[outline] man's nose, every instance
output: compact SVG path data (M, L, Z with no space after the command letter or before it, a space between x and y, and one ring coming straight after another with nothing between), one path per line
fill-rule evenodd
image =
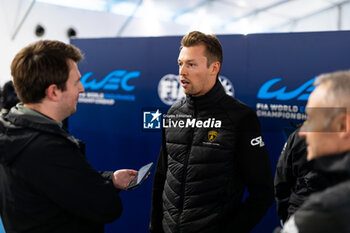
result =
M304 138L306 138L307 132L307 122L305 121L302 126L299 130L299 131L298 133L299 137Z
M303 131L299 131L299 136L300 138L304 138L305 140L306 136L306 133Z
M82 83L80 81L80 88L79 93L83 93L85 90L85 89Z
M179 74L182 75L186 74L186 69L184 65L180 66L179 67Z

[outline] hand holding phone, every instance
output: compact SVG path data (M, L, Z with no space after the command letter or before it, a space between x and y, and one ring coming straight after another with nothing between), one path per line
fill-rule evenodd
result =
M122 169L115 171L113 174L112 180L114 185L117 189L124 190L126 190L127 187L130 182L135 176L137 173L137 171L136 170L128 169Z
M146 179L151 170L153 166L153 162L150 163L140 168L136 175L131 181L126 189L127 190L135 189L137 187Z

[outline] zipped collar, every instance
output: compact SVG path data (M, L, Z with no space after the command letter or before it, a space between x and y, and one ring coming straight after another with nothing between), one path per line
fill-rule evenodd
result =
M195 97L190 95L186 95L186 102L192 107L196 106L195 107L199 110L208 108L208 107L218 103L225 95L226 97L226 93L220 81L217 79L215 84L212 89L205 94L201 96Z

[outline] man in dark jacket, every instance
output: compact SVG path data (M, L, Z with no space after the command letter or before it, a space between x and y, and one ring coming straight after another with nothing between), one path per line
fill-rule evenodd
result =
M2 100L2 104L1 113L3 114L7 114L10 109L18 103L19 103L19 100L15 91L13 84L14 83L10 80L11 81L6 82L3 87Z
M321 171L314 170L314 160L308 161L307 158L307 147L304 139L299 137L299 129L296 129L289 137L282 151L277 164L275 179L275 194L277 205L277 214L280 220L284 222L297 211L297 210L313 192L321 191L332 184L334 179L338 180L338 177L334 177L334 175L326 174Z
M180 233L211 232L216 233L225 232L249 232L262 218L273 201L273 181L269 158L261 135L259 122L254 111L244 104L226 94L218 78L222 62L222 48L220 43L214 35L208 35L195 31L185 36L182 40L180 53L178 58L179 70L182 86L186 95L186 99L173 105L168 113L163 126L162 145L155 173L153 188L150 229L151 233ZM249 194L243 203L242 198L246 187Z
M301 129L299 135L306 140L308 154L306 159L314 161L315 170L324 172L330 176L338 177L337 179L333 179L333 183L325 190L311 195L308 199L294 215L287 221L282 232L287 233L317 233L327 233L331 232L344 233L350 232L350 203L349 199L350 193L350 115L349 111L350 107L350 71L341 71L323 75L315 81L316 88L311 94L307 104L308 121Z
M31 232L36 233L58 233L81 232L104 233L104 224L114 221L120 216L122 209L122 204L118 193L123 190L135 175L136 171L132 170L119 170L115 172L108 172L98 173L90 165L85 157L83 144L63 130L61 121L75 112L79 94L85 90L80 81L81 77L76 63L82 59L82 55L76 47L57 41L39 41L24 48L16 55L11 65L11 71L17 94L23 103L13 107L6 116L0 118L0 214L7 233Z

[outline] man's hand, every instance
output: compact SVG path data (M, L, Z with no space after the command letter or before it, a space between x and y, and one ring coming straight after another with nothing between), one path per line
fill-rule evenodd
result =
M114 185L117 189L126 190L127 187L133 178L136 176L137 172L136 170L125 169L121 169L114 172L113 177L113 183Z

